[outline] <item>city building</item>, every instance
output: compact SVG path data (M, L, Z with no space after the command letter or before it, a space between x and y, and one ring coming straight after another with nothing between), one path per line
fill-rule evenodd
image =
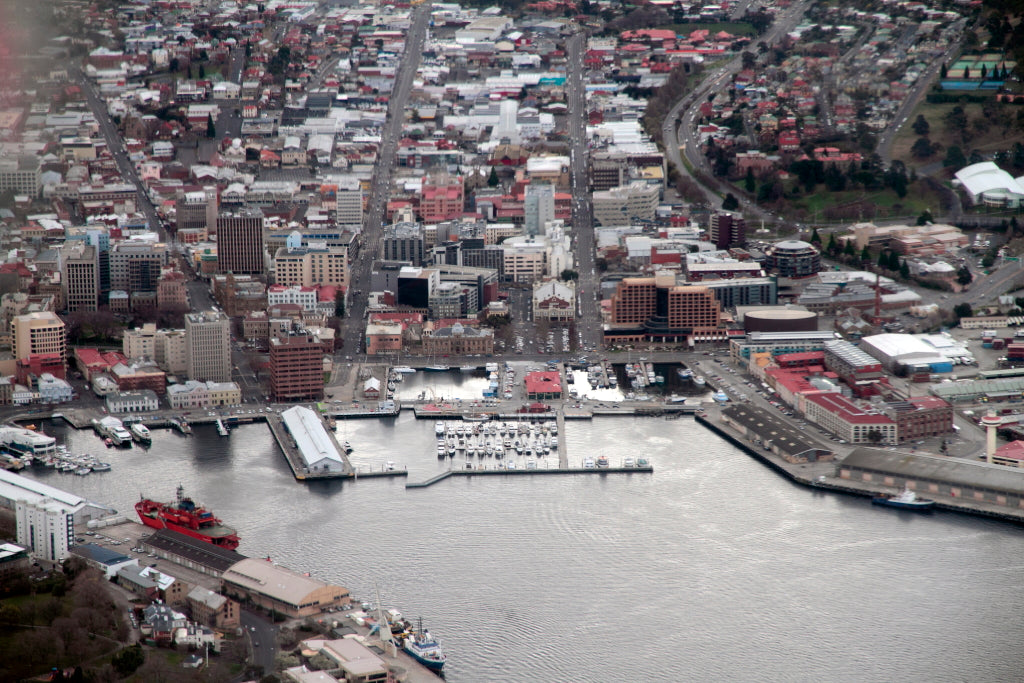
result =
M534 283L532 301L533 315L534 321L561 322L570 322L575 319L576 305L576 292L575 281L564 282L556 280L551 280L544 282Z
M807 419L849 443L897 444L899 440L897 423L882 412L874 408L864 408L838 393L823 393L805 393L799 406Z
M154 391L146 389L137 391L115 392L110 393L105 396L105 404L107 412L113 414L151 412L159 409L159 399Z
M80 240L75 240L65 244L60 250L62 295L65 308L68 312L85 311L97 311L100 291L100 283L98 249Z
M730 339L730 355L733 361L746 366L754 355L766 353L771 356L808 351L822 351L826 342L837 339L838 335L834 331L827 331L771 332L750 332L744 337Z
M347 292L349 285L348 246L331 246L321 243L302 246L297 244L279 248L275 253L273 261L274 280L277 285L306 287L326 286L340 287Z
M187 362L188 350L185 329L158 329L154 323L145 323L142 327L123 331L122 348L124 356L130 359L151 359L165 372L174 375L187 373Z
M216 188L211 187L199 190L179 191L175 198L175 222L177 231L190 230L198 230L204 235L211 235L217 233L217 219L219 208L219 202Z
M279 337L271 338L269 343L270 389L273 400L281 401L321 400L324 394L324 375L323 366L324 346L320 339L311 333L301 330Z
M39 157L32 155L24 155L16 158L6 158L0 159L0 193L12 192L17 195L24 195L34 198L38 197L41 189L41 166Z
M16 520L16 542L29 550L33 557L58 562L64 560L75 541L74 526L114 513L112 509L100 507L76 495L5 470L0 470L0 505L14 511Z
M423 181L420 199L419 212L422 221L432 223L456 219L460 217L464 210L464 182L462 176L440 173L436 174L428 174Z
M466 317L469 308L464 288L456 282L440 282L432 291L428 299L429 314L432 319L449 319Z
M629 226L641 222L649 222L654 220L660 199L660 189L657 185L636 181L626 185L603 191L597 191L592 194L593 217L595 224L602 226Z
M433 329L424 329L422 340L423 354L431 356L460 356L481 354L488 355L493 353L494 343L494 335L491 329L465 326L461 323L455 323L450 326Z
M725 338L725 331L721 329L721 307L708 287L695 285L677 285L674 276L659 275L645 278L625 278L619 282L611 300L609 323L605 328L605 338L611 340L681 342L690 339L696 340Z
M247 558L240 561L223 573L224 594L243 602L250 601L257 606L267 610L273 610L289 618L300 618L320 613L332 608L344 608L350 601L348 589L323 582L264 560Z
M160 311L185 311L189 309L189 302L185 275L176 269L168 269L163 272L159 279L157 287L157 305Z
M710 240L719 249L728 249L732 247L743 247L746 243L746 221L741 215L730 213L716 213L711 216L709 234Z
M524 229L527 235L535 235L543 233L548 222L555 220L555 187L549 184L541 183L532 183L526 186L524 201Z
M561 376L560 372L554 371L539 371L527 373L524 378L524 384L528 399L533 400L557 400L561 398L562 392Z
M401 353L403 346L403 325L399 322L371 322L366 325L365 340L366 354L371 355L383 353Z
M239 606L237 602L201 586L194 586L186 596L186 605L193 621L206 626L224 630L238 627L240 623L240 617Z
M784 240L771 245L765 251L766 259L765 266L771 272L785 278L799 278L813 276L821 270L820 252L811 244L797 240Z
M11 581L16 577L26 575L30 569L31 561L29 549L9 542L0 542L0 584L11 585Z
M1024 470L1016 468L965 459L862 447L852 450L836 467L836 476L845 480L878 484L897 489L908 488L930 498L940 496L955 500L959 499L1017 510L1024 506Z
M953 407L946 401L934 396L912 397L904 401L896 401L885 403L883 410L897 425L898 439L901 443L934 436L954 433L953 420Z
M169 264L169 252L166 244L141 240L129 240L112 245L109 257L111 289L127 291L130 295L135 292L156 292L158 284L163 268Z
M879 384L887 381L882 365L879 361L848 341L836 339L824 343L824 364L827 369L837 374L850 388L853 394L859 398L865 398L879 393Z
M186 374L188 379L210 381L226 382L231 381L232 369L230 319L222 313L215 311L189 313L185 317L186 360Z
M224 273L255 275L265 273L265 261L263 235L264 229L264 214L257 209L231 214L223 214L217 217L217 263L218 271Z
M58 354L62 364L67 362L66 330L63 320L53 312L44 311L15 316L12 320L12 349L15 359L22 359L44 354Z
M420 223L409 223L396 223L385 227L381 242L382 246L383 260L405 262L413 266L422 266L425 262L425 237L423 227Z
M1014 209L1024 203L1024 185L1017 179L991 161L983 161L963 168L956 172L954 185L961 187L972 204Z

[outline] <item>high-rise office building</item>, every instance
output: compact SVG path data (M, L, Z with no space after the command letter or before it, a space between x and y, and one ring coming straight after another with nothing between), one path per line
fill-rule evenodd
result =
M545 183L532 183L526 186L524 202L524 227L526 234L531 235L544 234L546 223L555 219L555 189L553 185Z
M217 229L217 222L219 203L216 188L204 188L200 190L179 191L175 199L175 217L177 230L192 230L199 229L206 230L208 234L215 234Z
M61 318L54 313L46 311L15 316L12 321L13 354L17 361L34 355L47 354L59 354L62 361L66 363L67 357L66 332L65 324Z
M716 213L711 216L710 223L710 241L720 249L728 249L734 247L742 247L746 242L746 225L745 220L741 215L730 213Z
M114 245L110 252L110 283L111 289L126 291L130 294L136 292L156 292L157 286L163 266L169 264L169 253L166 244L141 240L128 240Z
M277 401L318 400L323 399L324 387L323 360L324 348L319 338L303 329L289 334L275 337L270 340L269 356L270 364L270 384L273 397Z
M231 381L232 370L230 320L224 313L213 311L198 312L185 315L185 330L187 361L187 378L191 380L223 382Z
M243 213L221 215L217 219L217 244L218 270L223 273L244 274L255 275L265 273L264 242L263 229L264 217L261 211L248 211Z
M422 225L418 223L397 223L385 227L382 242L383 254L382 259L388 261L405 261L414 266L420 266L424 264L425 241L424 231Z
M62 293L66 310L70 312L83 311L97 311L99 295L99 269L97 248L88 244L81 240L68 241L60 250Z

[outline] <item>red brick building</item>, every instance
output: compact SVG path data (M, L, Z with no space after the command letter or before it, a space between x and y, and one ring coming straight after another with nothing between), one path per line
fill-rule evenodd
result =
M322 399L324 394L323 361L324 348L322 342L315 335L301 332L281 337L276 337L270 340L270 381L272 397L277 401L318 400Z
M902 442L945 434L953 432L953 406L939 397L925 396L886 404L886 413L897 425L898 440Z

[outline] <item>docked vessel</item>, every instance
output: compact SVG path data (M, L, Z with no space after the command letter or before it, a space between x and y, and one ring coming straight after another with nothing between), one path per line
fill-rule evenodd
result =
M430 372L445 372L450 371L451 367L447 365L431 365L424 367L424 370Z
M189 497L185 496L183 486L177 488L177 500L173 503L163 503L144 498L135 504L135 508L143 524L155 529L169 529L232 551L238 547L240 540L234 529L225 525L208 510L197 504Z
M915 492L905 488L900 493L894 496L887 495L872 497L872 504L890 507L925 512L931 512L934 508L935 502L931 500L919 498Z
M412 656L415 660L433 671L439 672L443 670L446 660L446 656L440 645L429 632L422 627L422 619L420 619L416 628L409 631L403 646L406 652Z
M694 380L694 376L692 370L685 368L678 368L676 371L678 376L681 381L686 382L690 382Z
M693 380L696 385L699 386L704 386L706 383L705 377L697 375L699 376L694 376Z
M144 425L140 423L136 423L131 425L129 430L133 438L140 443L150 443L152 440L152 436L150 430Z
M392 367L392 371L396 373L407 374L411 374L417 372L414 368L406 366L398 366L393 368Z

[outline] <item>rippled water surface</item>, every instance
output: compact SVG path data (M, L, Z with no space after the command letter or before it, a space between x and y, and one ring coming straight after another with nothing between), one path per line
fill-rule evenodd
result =
M790 484L690 420L611 418L567 425L569 457L643 455L655 465L655 474L456 478L425 489L406 490L402 479L303 484L295 481L264 425L241 426L226 439L201 426L191 438L156 430L152 448L108 452L94 435L49 423L46 431L68 440L74 452L101 452L114 471L81 478L38 469L31 475L127 512L140 494L170 500L178 483L240 532L244 555L265 557L350 588L354 595L370 598L376 581L386 602L413 618L420 615L449 652L449 682L789 680L1009 681L1021 678L1024 538L1016 527L944 514L929 517L875 508L863 500L813 492ZM353 443L355 464L381 466L387 459L408 467L410 480L424 479L449 465L437 459L432 423L404 414L397 420L341 422L338 438Z

